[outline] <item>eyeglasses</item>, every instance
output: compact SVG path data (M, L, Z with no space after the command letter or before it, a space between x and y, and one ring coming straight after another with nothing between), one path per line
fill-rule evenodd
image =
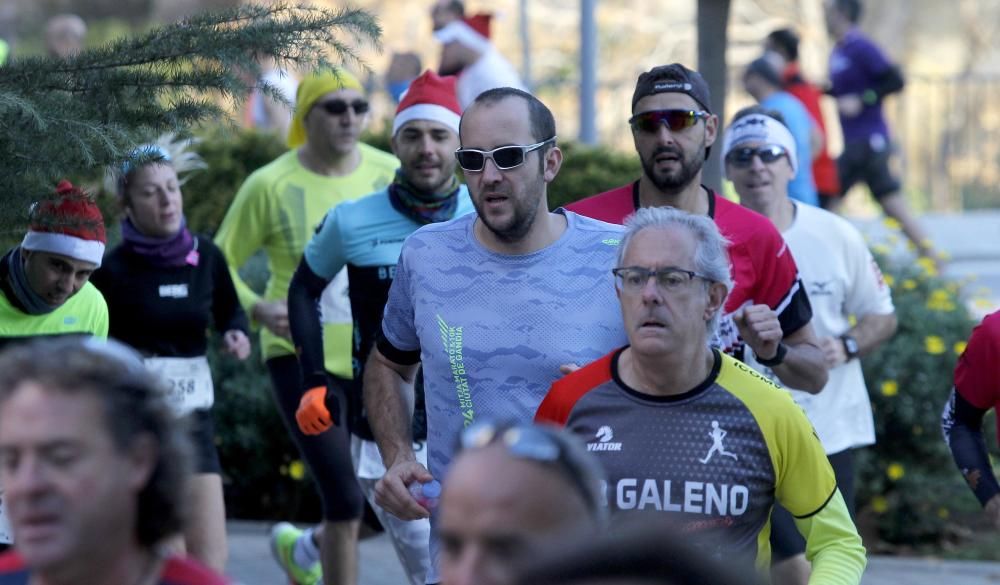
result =
M655 277L655 281L658 289L664 292L670 292L678 289L697 277L712 282L710 278L692 271L676 268L666 268L655 270L639 267L621 267L611 270L616 278L619 288L625 292L633 294L641 292L651 277Z
M489 422L477 422L466 428L460 435L460 444L462 449L471 449L482 448L494 443L499 442L505 447L508 453L518 458L552 465L564 475L578 491L589 509L599 515L602 509L596 489L596 483L599 479L579 461L553 431L541 426L529 425L508 425ZM587 483L595 483L590 488Z
M362 99L356 99L350 102L338 99L333 99L317 104L322 108L330 115L343 115L349 107L353 109L355 114L360 116L368 112L370 107L369 102Z
M479 172L483 170L487 159L491 159L499 170L509 170L520 166L524 163L526 154L541 148L545 145L556 140L555 136L544 141L530 145L520 145L504 146L488 151L469 148L460 148L455 151L456 159L463 170L467 172Z
M774 162L787 155L787 151L784 147L774 144L770 144L757 147L739 147L732 150L726 155L725 159L726 163L731 165L736 168L744 169L750 167L753 163L753 157L758 156L763 164L769 164Z
M629 119L629 123L633 129L645 132L656 132L661 124L665 125L673 132L678 132L693 126L700 120L710 118L710 113L702 111L675 109L649 111L636 114Z

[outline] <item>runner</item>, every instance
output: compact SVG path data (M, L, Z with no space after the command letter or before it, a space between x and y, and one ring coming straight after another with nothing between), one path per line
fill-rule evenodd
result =
M277 557L294 582L306 585L317 583L325 576L326 585L354 585L357 577L356 539L360 524L354 511L364 500L357 484L343 485L335 454L344 447L334 433L310 437L301 433L294 417L302 394L301 372L290 337L286 298L288 286L308 241L329 208L383 188L391 182L398 163L394 157L357 141L368 119L369 105L360 82L346 70L339 70L307 76L298 87L295 113L287 140L291 150L252 174L242 185L214 239L228 261L241 303L253 320L264 327L260 333L262 353L272 381L273 396L286 427L311 472L322 499L324 521L319 531L311 532L308 549L300 558L306 566L290 564L282 546L276 547ZM322 308L325 367L332 383L346 387L352 375L351 354L352 323L345 271L340 272L323 294ZM260 249L266 253L270 275L264 296L256 295L236 272ZM274 535L275 544L294 542L299 534L288 525L280 525Z
M726 172L740 198L741 204L764 215L781 231L797 261L814 310L814 322L830 373L826 387L817 395L790 388L793 398L803 408L815 428L830 461L850 514L854 517L854 450L875 443L875 430L870 401L859 358L889 339L896 330L896 319L890 291L860 232L842 217L792 201L788 189L795 164L804 164L791 154L797 149L792 137L775 114L756 106L739 111L725 134L723 144ZM778 585L806 584L810 573L804 555L806 545L787 511L777 506L772 514L773 584ZM757 370L774 379L769 369L756 365Z
M195 561L162 552L163 544L183 528L184 485L189 476L188 441L164 399L162 382L149 372L134 351L116 342L60 338L36 341L4 352L0 357L0 476L17 540L14 550L0 556L0 585L223 585L229 581Z
M795 524L807 539L806 555L813 564L812 584L859 584L865 565L865 553L821 445L805 415L788 394L746 366L708 345L732 283L725 241L710 218L667 208L644 208L628 219L616 269L617 289L629 344L555 382L536 413L536 421L563 425L586 440L608 474L607 497L611 510L630 514L657 515L700 546L712 561L752 572L754 564L763 573L770 567L766 536L771 508L777 500L795 515Z
M123 243L111 251L92 279L107 301L111 317L110 336L131 346L142 353L149 369L160 374L169 385L169 396L176 415L186 417L195 451L195 472L185 492L190 514L183 530L183 543L188 553L217 572L224 572L228 556L221 468L216 447L213 417L214 387L206 354L210 322L221 335L225 352L245 360L250 352L247 318L240 305L223 255L209 239L192 234L185 224L180 174L203 165L195 153L187 151L188 143L166 135L158 142L137 148L120 167L109 170L109 191L115 193L126 217L121 224Z
M376 487L376 501L389 512L403 519L425 518L429 514L408 491L407 485L443 478L462 428L484 418L528 422L549 385L560 376L560 365L586 362L624 341L620 318L615 312L611 275L602 268L612 266L621 228L559 210L549 213L546 201L547 184L556 178L563 157L555 142L555 121L547 107L530 94L513 88L499 88L482 93L462 115L460 135L462 146L456 153L465 175L476 213L422 227L404 241L376 345L365 367L364 394L369 420L388 471ZM410 431L414 379L421 364L426 398L428 468L416 462ZM437 543L431 538L431 559L437 558ZM427 583L440 581L432 569Z
M1000 402L1000 382L995 374L1000 355L1000 311L986 316L973 331L966 347L955 368L953 389L945 406L942 418L942 428L945 440L965 480L984 509L986 515L995 528L1000 529L1000 487L988 454L982 432L983 418L990 409L996 409Z
M407 522L387 513L374 501L374 486L386 472L362 407L361 387L362 369L378 334L386 301L404 239L422 225L443 222L473 211L466 187L458 182L455 171L460 111L455 94L455 79L428 71L414 80L396 111L393 127L392 149L402 162L393 184L377 193L333 207L308 245L289 289L290 324L302 367L304 393L297 415L300 429L307 434L351 432L352 471L346 448L341 454L342 483L359 481L364 493L390 537L412 585L424 585L429 563L428 555L429 523L426 519ZM324 289L346 265L348 273L352 314L354 318L354 380L349 389L327 385L322 356L322 334L317 306ZM423 412L423 390L418 386L414 424L414 451L420 462L426 466L426 419ZM332 400L346 413L332 416L325 405ZM347 427L328 430L336 419L347 420Z
M94 270L101 265L106 243L105 227L100 210L92 198L67 181L61 181L52 196L34 204L31 209L29 230L20 245L9 250L0 260L0 348L42 337L69 336L85 336L107 338L109 323L107 306L102 294L88 281ZM0 549L13 542L4 500L0 500Z
M717 138L718 118L710 113L709 87L700 74L676 63L657 67L639 76L632 100L632 134L643 168L642 176L634 183L567 205L568 209L587 216L619 224L640 207L669 206L712 218L727 240L735 287L729 295L714 344L738 359L743 359L747 345L759 359L764 357L784 384L812 392L819 392L827 380L823 356L810 323L812 312L793 259L780 235L766 219L729 201L700 183L703 163ZM776 335L782 341L775 350L762 354L762 347Z

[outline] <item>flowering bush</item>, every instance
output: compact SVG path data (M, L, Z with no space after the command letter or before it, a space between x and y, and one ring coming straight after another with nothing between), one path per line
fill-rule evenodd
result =
M858 507L861 518L874 522L879 537L889 544L938 543L949 534L954 515L976 511L978 504L958 472L940 432L940 416L951 387L954 364L964 347L974 322L967 309L961 284L943 279L932 262L892 255L887 246L875 245L873 251L892 289L899 325L895 337L862 360L875 416L877 445L860 451L858 461ZM988 433L994 426L988 423L984 427Z

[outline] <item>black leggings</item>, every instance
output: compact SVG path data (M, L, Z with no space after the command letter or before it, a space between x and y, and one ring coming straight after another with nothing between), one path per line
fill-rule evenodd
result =
M795 525L791 514L783 507L775 503L771 517L771 531L770 540L772 551L772 564L776 563L805 552L805 540ZM855 510L854 499L854 460L853 449L848 449L828 456L836 478L837 485L844 499L851 517L854 521Z
M350 433L345 421L349 420L349 404L346 392L351 381L328 374L329 388L337 393L342 406L340 420L336 421L334 426L320 435L305 435L299 430L295 415L303 392L300 369L296 356L283 356L265 361L272 381L272 392L285 426L312 474L322 502L324 520L338 522L361 519L364 507L364 497L355 475L350 448Z

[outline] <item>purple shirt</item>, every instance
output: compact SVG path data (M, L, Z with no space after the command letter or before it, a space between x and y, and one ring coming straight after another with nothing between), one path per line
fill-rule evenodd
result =
M836 97L852 94L861 94L874 86L875 81L892 66L883 52L856 27L848 31L842 40L836 44L831 54L829 64L831 88L829 93ZM840 116L845 143L868 142L874 140L885 144L888 140L888 130L879 101L871 105L865 105L857 116L850 118Z

